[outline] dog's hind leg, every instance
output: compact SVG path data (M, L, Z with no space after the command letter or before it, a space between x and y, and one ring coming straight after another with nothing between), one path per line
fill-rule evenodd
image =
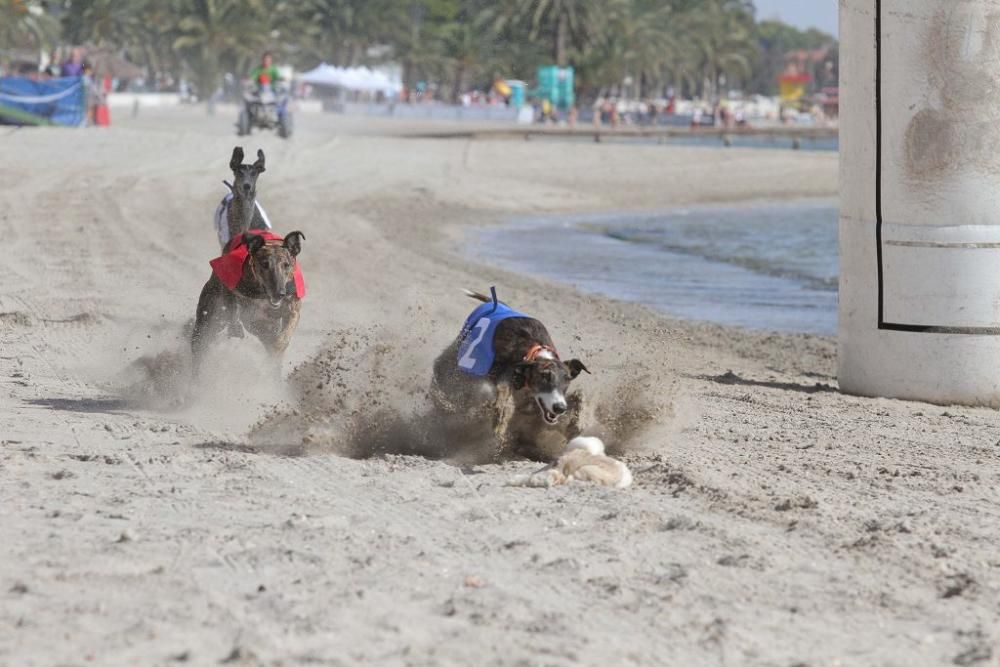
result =
M194 325L191 336L192 364L193 374L196 379L199 375L205 352L227 326L229 322L228 318L234 311L232 307L227 308L225 288L213 276L204 286L199 298Z

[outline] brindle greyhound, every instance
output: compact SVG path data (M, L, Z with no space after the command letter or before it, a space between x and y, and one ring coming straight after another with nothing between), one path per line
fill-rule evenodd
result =
M263 151L258 148L256 161L252 164L243 164L244 154L242 147L234 147L229 167L233 171L234 180L232 184L224 181L232 193L232 197L226 204L225 214L228 231L228 239L221 243L224 251L228 241L250 229L266 229L267 227L256 201L256 183L259 175L265 171L265 157Z
M579 359L562 361L546 328L538 319L516 315L497 322L493 334L493 362L485 376L478 377L463 370L459 356L463 341L475 333L465 331L434 362L431 395L436 405L443 413L473 419L492 417L492 428L498 443L497 455L509 452L537 459L551 460L561 453L567 441L580 434L579 420L583 402L579 394L567 395L570 382L582 372L590 372ZM489 304L491 297L467 290L467 296Z
M231 291L214 272L201 291L191 341L196 377L199 372L205 350L227 329L231 337L239 336L244 328L262 342L272 358L276 372L280 378L282 356L289 344L300 317L301 302L294 285L297 257L301 249L301 240L305 238L301 232L293 231L281 239L266 240L263 236L253 232L246 233L238 243L246 245L248 253L243 265L242 277Z

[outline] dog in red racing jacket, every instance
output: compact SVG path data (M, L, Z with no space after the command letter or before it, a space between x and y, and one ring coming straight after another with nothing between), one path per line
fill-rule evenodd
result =
M269 353L277 377L281 376L281 361L299 321L302 299L305 294L305 286L297 258L305 235L296 230L283 237L261 230L250 230L231 239L223 255L211 261L212 275L201 290L191 341L195 376L199 372L206 350L226 330L230 336L239 336L245 330L259 339Z

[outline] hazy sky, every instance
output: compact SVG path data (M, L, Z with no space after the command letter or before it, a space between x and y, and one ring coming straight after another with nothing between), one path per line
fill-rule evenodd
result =
M834 35L838 35L838 0L755 0L758 19L779 18L787 23L803 28L816 27Z

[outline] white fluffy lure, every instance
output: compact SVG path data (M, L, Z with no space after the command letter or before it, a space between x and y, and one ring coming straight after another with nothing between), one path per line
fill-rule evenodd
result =
M631 472L624 463L606 455L603 441L595 437L578 436L568 443L565 451L556 462L532 474L515 477L508 484L512 486L547 487L564 484L574 481L590 482L615 488L625 488L631 485L633 480Z

